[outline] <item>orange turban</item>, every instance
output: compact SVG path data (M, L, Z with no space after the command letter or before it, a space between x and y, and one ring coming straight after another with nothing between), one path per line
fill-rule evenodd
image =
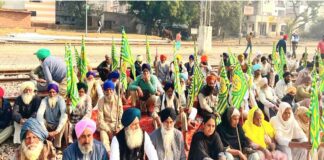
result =
M166 59L167 58L165 54L161 54L160 56L160 60Z
M201 62L207 62L208 58L207 55L202 55L201 58Z
M212 75L207 76L206 79L207 84L208 83L212 81L216 81L217 80L217 76L216 76L212 74Z

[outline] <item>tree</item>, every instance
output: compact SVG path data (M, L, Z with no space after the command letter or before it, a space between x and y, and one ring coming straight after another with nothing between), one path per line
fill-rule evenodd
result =
M130 6L129 13L135 16L144 22L145 26L146 26L147 30L146 29L147 34L151 34L153 29L159 28L161 24L165 23L171 26L173 23L182 24L186 24L190 26L194 23L198 21L199 6L199 2L181 1L129 1Z
M306 2L307 6L305 10L301 12L298 12L298 10L299 6L303 3L299 0L291 0L288 2L292 4L293 12L293 19L288 20L287 24L286 33L288 33L290 35L295 31L305 26L307 23L316 21L316 20L318 17L318 11L321 6L322 2L318 1L308 1Z
M216 31L212 33L214 33L218 36L223 32L229 33L232 34L236 34L239 32L239 28L240 14L243 14L239 11L242 9L241 4L240 2L230 1L214 1L212 4L212 22L213 30Z
M316 23L315 23L311 26L310 27L309 32L304 34L303 37L317 39L317 40L322 37L323 33L324 19L324 18L322 18L318 20L317 19Z

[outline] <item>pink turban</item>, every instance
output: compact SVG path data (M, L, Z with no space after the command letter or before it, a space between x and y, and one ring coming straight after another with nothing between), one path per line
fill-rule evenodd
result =
M92 134L96 131L96 124L93 120L89 119L83 119L79 121L75 126L75 130L77 138L79 138L87 127L88 128L91 130Z

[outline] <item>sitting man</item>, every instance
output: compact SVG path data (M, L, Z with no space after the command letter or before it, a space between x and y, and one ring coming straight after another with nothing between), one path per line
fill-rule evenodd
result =
M75 127L76 123L83 119L87 118L91 118L92 108L91 104L91 100L90 96L86 94L88 88L86 84L82 82L78 82L77 85L79 96L80 97L79 102L73 110L72 110L70 106L67 110L70 115L70 116L69 128L65 130L65 135L69 137L68 142L71 143L72 143L74 138L72 135L73 131Z
M35 94L34 89L35 91L35 86L33 82L29 81L22 83L22 84L20 88L21 92L21 95L17 98L13 107L13 112L12 117L14 121L14 127L15 129L13 141L14 144L20 144L20 131L22 126L27 119L31 117L36 118L37 111L41 102L41 98Z
M175 121L177 116L175 110L172 108L166 108L159 113L162 123L161 127L152 132L150 136L152 142L157 152L159 160L163 160L165 159L172 160L170 159L177 160L186 160L186 156L184 146L184 140L182 135L180 131L174 128Z
M41 124L49 133L49 138L54 139L54 146L58 149L62 148L61 147L61 141L65 128L68 117L66 111L66 105L64 99L59 94L58 96L59 89L58 85L54 84L49 84L48 87L49 96L45 97L42 101L39 107L37 114L37 119Z
M88 87L87 94L88 95L91 97L92 105L92 106L95 110L97 107L98 100L103 97L103 91L101 86L99 82L95 79L96 75L96 73L92 71L88 71L86 75L87 78L86 81Z
M115 86L115 91L116 95L120 96L124 105L125 104L127 103L126 91L125 93L126 89L122 84L119 78L120 78L120 75L118 71L114 71L109 74L108 79L109 80L113 82Z
M212 75L207 76L206 80L207 84L204 86L203 86L198 95L198 101L199 103L198 112L202 117L206 117L207 115L214 114L216 111L216 107L218 100L218 91L216 87L217 78L215 75L211 74Z
M132 106L136 106L136 100L139 99L143 102L146 102L141 104L141 111L149 113L150 107L154 106L154 104L156 100L156 94L158 94L158 80L156 76L150 73L151 72L151 68L149 64L143 64L142 67L143 74L139 75L136 79L136 80L131 83L129 87L132 99Z
M32 160L37 160L35 159L43 160L47 160L56 159L56 156L55 149L50 141L46 140L48 136L48 132L44 129L37 119L33 118L28 118L30 119L27 119L23 126L22 126L20 135L21 145L17 150L15 159L20 160L26 160L24 159Z
M110 152L110 140L113 136L117 134L122 127L121 120L123 109L121 98L118 98L114 91L114 86L113 82L109 81L105 81L104 86L105 96L99 100L98 105L98 112L100 137L107 151Z
M108 155L102 143L94 139L93 140L93 135L96 130L96 124L93 120L89 119L82 119L82 120L78 122L75 126L76 135L78 139L77 141L70 145L64 150L63 155L63 160L82 160L80 159L89 160L108 160Z
M11 136L13 131L13 127L11 124L11 117L12 111L11 106L9 101L3 98L4 94L4 89L0 87L0 144L2 143Z
M157 153L152 143L148 134L140 128L140 118L141 113L139 109L135 108L128 108L123 114L121 120L124 127L121 131L117 133L117 135L113 137L111 145L111 149L110 160L131 160L144 159L144 156L148 156L148 160L157 160L158 158Z
M99 73L99 75L102 81L105 82L103 81L107 80L109 74L112 70L112 62L111 58L107 55L105 55L105 60L102 62L97 66L97 70Z
M283 75L283 79L279 80L276 84L275 88L275 92L278 98L281 99L287 94L287 91L288 87L292 86L293 85L291 81L291 76L292 76L290 72L285 72Z

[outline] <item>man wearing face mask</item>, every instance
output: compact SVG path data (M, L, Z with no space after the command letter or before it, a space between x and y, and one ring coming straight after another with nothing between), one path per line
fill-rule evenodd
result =
M218 89L216 86L217 78L215 75L211 74L212 75L207 76L206 80L207 84L204 86L203 86L198 95L198 103L199 101L198 113L203 117L205 117L211 114L215 114L214 113L216 110L216 108L215 108L218 102Z
M292 76L290 72L285 72L283 75L283 79L279 80L276 84L275 88L275 92L278 98L282 99L288 92L287 91L288 87L292 86L291 77Z

